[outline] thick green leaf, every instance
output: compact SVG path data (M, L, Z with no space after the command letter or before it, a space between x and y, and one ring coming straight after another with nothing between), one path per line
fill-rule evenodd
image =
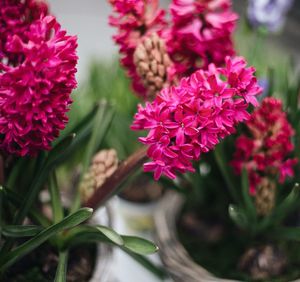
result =
M230 218L231 218L236 225L243 229L247 228L248 224L248 222L247 218L245 214L241 209L234 205L230 205L228 210Z
M31 208L29 212L29 216L33 221L38 223L42 225L43 227L47 227L51 224L50 220L46 217L38 210L34 208ZM6 197L9 201L12 204L16 207L18 207L21 205L22 201L22 199L16 193L9 189L5 189L4 192Z
M124 244L123 248L124 248L134 253L136 253L141 255L145 255L152 254L158 251L158 247L153 243L149 241L138 237L132 236L127 236L123 235L122 238L124 242Z
M64 247L67 248L80 244L90 242L100 242L111 243L118 246L123 246L124 243L122 238L117 232L112 229L108 227L99 225L93 226L85 225L87 226L79 226L70 231L67 235L64 243Z
M96 230L96 231L101 233L114 243L117 245L121 245L120 246L124 244L124 242L122 238L117 232L110 228L105 226L99 225L95 226L92 227Z
M146 257L132 252L126 249L122 248L127 254L135 260L149 271L155 275L155 276L161 280L162 280L168 277L167 272L161 267L155 264Z
M232 174L230 170L229 169L228 163L226 160L225 155L223 151L223 145L222 143L217 146L216 147L213 153L214 155L214 157L222 175L226 183L226 185L230 193L230 194L235 202L240 202L239 200L239 196L235 187L234 182L232 178Z
M49 239L51 237L61 231L67 229L74 227L86 220L92 215L93 210L89 208L83 208L70 215L65 218L60 222L49 227L45 229L34 237L16 248L14 250L3 256L1 256L0 260L1 270L3 270L10 266L14 263Z
M283 240L300 241L300 227L280 227L273 229L269 234L270 237L273 238Z
M252 221L256 219L256 209L253 202L251 195L250 197L249 189L250 191L249 187L248 174L245 168L242 171L242 194L244 202L245 209L246 213L251 220Z
M297 182L289 194L281 203L276 206L271 214L258 223L258 230L261 232L265 230L271 226L279 223L290 213L298 207L299 207L300 196L299 189L299 185Z
M298 207L299 207L300 195L300 188L298 183L296 183L293 188L292 190L286 198L275 208L273 213L271 216L273 221L279 222L284 219L287 215L293 211Z
M51 174L51 176L49 180L49 188L51 199L51 203L53 214L54 223L56 223L62 220L64 216L63 206L62 206L59 189L58 186L57 179L55 171Z
M67 281L66 278L67 269L68 259L68 251L64 251L59 253L59 261L55 277L55 282L63 282Z
M7 237L12 237L16 238L21 237L32 237L36 235L42 231L43 229L43 227L35 225L7 225L3 228L2 233L3 235Z

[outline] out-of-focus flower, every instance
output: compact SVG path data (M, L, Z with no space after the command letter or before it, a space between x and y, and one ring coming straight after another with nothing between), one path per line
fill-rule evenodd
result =
M154 171L154 178L158 179L162 174L174 179L176 172L194 171L191 160L199 159L201 153L206 152L214 148L219 141L235 131L235 125L248 119L250 115L247 111L249 104L258 105L256 97L261 91L253 74L254 68L246 68L246 61L240 57L232 59L228 57L224 68L217 68L211 63L207 71L198 70L189 77L182 79L178 86L172 86L168 88L164 88L152 103L147 102L144 108L140 105L131 129L138 130L148 130L148 136L138 139L143 143L149 146L147 154L152 160L144 165L144 171Z
M250 193L255 194L256 188L265 176L271 179L278 176L281 184L285 181L286 177L294 175L293 167L297 163L297 159L292 159L288 158L289 153L293 151L294 147L290 139L294 135L294 131L287 119L286 114L282 109L282 103L279 99L273 98L265 98L260 107L253 112L250 120L246 123L249 135L241 135L236 141L236 150L232 164L236 172L240 174L244 167L248 172L250 184Z
M28 26L34 21L40 19L40 17L48 14L48 7L46 3L40 0L23 0L25 1L17 0L1 0L0 11L0 62L4 59L9 61L9 63L13 64L17 64L24 59L18 54L13 53L6 49L6 43L8 38L13 35L17 35L26 41L26 31L28 30Z
M223 64L226 56L231 56L235 54L233 43L231 36L234 30L236 22L238 18L237 14L231 10L231 0L210 0L206 1L186 0L173 0L170 7L172 16L172 25L164 34L167 42L168 50L175 64L178 75L181 77L188 75L200 68L206 68L211 62L218 66Z
M158 8L158 0L109 0L114 9L115 15L110 17L110 24L118 29L118 33L114 37L115 42L120 46L120 52L123 56L121 59L121 63L127 70L129 75L132 80L132 86L136 93L143 97L147 96L147 92L137 73L133 57L135 49L143 37L153 32L158 32L159 34L166 24L164 18L165 12Z
M3 59L0 65L0 148L3 152L20 155L34 155L40 150L46 150L50 149L51 142L59 135L59 131L63 129L67 121L66 113L71 102L70 93L76 86L75 74L77 61L76 50L76 37L67 35L65 30L62 30L55 18L51 16L42 16L28 25L27 29L23 27L23 32L20 36L18 32L9 34L6 39L5 50L19 59L12 64L9 60Z
M286 15L293 3L293 0L249 0L247 12L249 21L252 26L256 28L262 26L266 28L271 32L276 32L280 30L284 24Z

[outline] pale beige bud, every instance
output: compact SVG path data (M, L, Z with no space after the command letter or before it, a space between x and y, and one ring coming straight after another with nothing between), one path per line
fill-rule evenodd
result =
M153 96L163 88L169 84L168 78L167 76L168 72L168 68L171 66L172 62L166 50L164 41L159 37L157 33L152 33L151 35L143 39L143 40L137 47L134 54L134 62L136 66L138 75L141 77L141 81L148 91L149 96Z
M88 171L84 175L81 183L79 187L82 201L85 202L92 196L96 189L100 189L103 184L106 180L109 177L115 172L118 166L118 161L117 152L113 149L109 149L107 150L102 150L97 153L94 157Z

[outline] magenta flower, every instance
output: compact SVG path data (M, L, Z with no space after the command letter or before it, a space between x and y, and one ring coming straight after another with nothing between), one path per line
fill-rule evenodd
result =
M42 1L38 0L23 0L25 1L17 0L14 1L10 0L1 0L0 13L0 63L4 59L9 60L9 63L13 64L17 64L23 59L21 55L13 53L7 50L6 43L8 38L13 35L17 35L23 39L27 41L25 33L27 30L29 25L34 21L40 19L40 17L48 14L48 7L46 3Z
M148 130L148 136L138 139L149 147L147 154L152 161L144 165L144 171L154 171L154 178L158 179L162 174L174 179L176 172L194 171L191 161L199 159L200 154L211 150L224 138L235 131L236 124L249 119L250 115L247 111L249 104L257 105L256 97L262 90L258 85L253 74L254 68L245 68L245 60L241 58L230 59L226 57L226 68L220 68L210 65L207 71L198 70L189 77L182 79L178 85L163 89L152 103L146 103L145 107L139 106L132 128L134 130ZM231 78L234 85L229 82ZM250 94L251 99L247 99Z
M294 135L294 131L287 119L286 113L282 109L282 103L279 99L273 98L265 98L260 107L253 112L250 120L246 123L248 131L248 135L242 134L236 141L236 150L232 164L236 172L240 174L244 166L247 170L249 175L250 187L250 193L255 194L256 188L260 183L264 177L279 177L279 182L283 183L287 177L291 177L295 174L293 168L298 161L296 158L291 159L287 156L293 151L294 147L290 139Z
M8 34L5 45L5 51L19 59L12 64L5 56L0 62L0 147L3 152L20 155L34 155L40 150L50 150L51 142L59 135L59 131L64 129L67 119L66 113L71 102L70 93L76 86L75 74L77 61L76 50L76 37L68 36L65 31L61 29L55 18L51 16L41 16L41 18L30 23L22 28L23 33L19 35L19 32Z
M206 68L211 62L220 67L223 64L226 56L231 56L235 54L232 38L231 38L238 16L231 9L231 0L210 0L206 1L186 0L172 0L171 7L172 23L171 27L165 34L169 53L175 64L179 77L188 75L200 68Z
M110 17L110 24L118 29L118 33L113 37L115 41L120 47L120 52L123 56L121 59L121 64L128 72L128 74L132 80L132 84L133 88L137 94L144 98L147 92L142 83L137 73L133 58L134 52L137 46L141 41L142 38L152 32L160 32L166 24L164 18L164 11L158 8L158 0L110 0L110 2L113 6L115 15Z

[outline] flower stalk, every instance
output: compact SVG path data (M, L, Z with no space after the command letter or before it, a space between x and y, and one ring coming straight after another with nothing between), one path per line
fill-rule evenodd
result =
M142 147L135 152L119 165L118 169L99 187L95 191L93 194L83 205L84 206L96 209L102 205L105 201L111 197L121 184L127 177L147 160L147 147Z

